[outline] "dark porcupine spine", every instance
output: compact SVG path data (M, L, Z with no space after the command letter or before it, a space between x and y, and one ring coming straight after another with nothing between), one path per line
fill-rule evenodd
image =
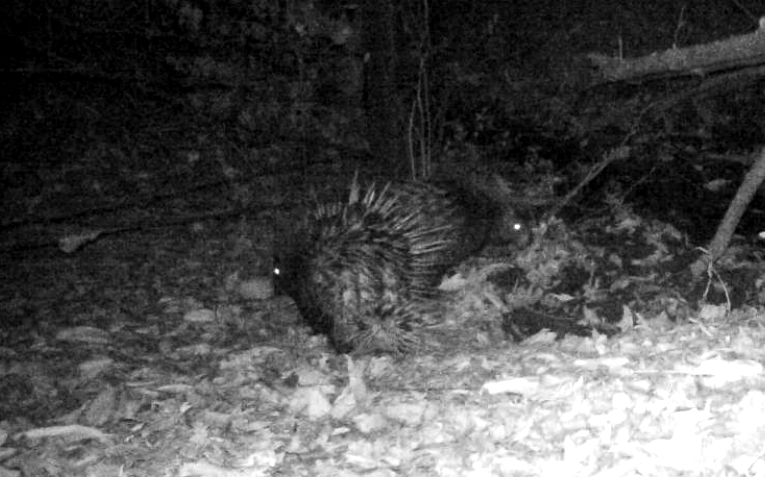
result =
M280 280L286 290L295 300L303 316L317 329L327 333L338 351L359 353L380 352L404 353L416 350L419 343L413 330L422 325L425 300L432 297L444 271L480 248L485 242L493 225L495 210L491 207L482 207L481 200L458 188L449 191L429 184L416 182L398 183L362 188L354 178L346 201L318 204L305 216L298 233L303 239L281 261L290 272Z

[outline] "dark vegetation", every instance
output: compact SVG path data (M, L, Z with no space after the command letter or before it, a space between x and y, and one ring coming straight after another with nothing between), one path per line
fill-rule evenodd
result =
M630 135L631 157L609 169L578 202L600 201L605 184L620 183L625 201L640 203L656 214L667 193L683 197L689 208L673 211L677 223L687 232L708 231L746 164L721 155L747 152L762 140L762 83L687 100L654 114L650 106L705 81L693 76L623 84L589 85L586 53L635 57L661 50L715 40L756 28L754 7L734 2L699 2L688 8L668 1L639 7L628 2L441 2L418 4L320 2L288 5L277 2L150 2L140 6L121 1L97 6L75 2L8 2L5 8L2 134L4 227L61 220L75 225L103 211L121 211L104 218L114 227L145 224L147 206L162 208L175 199L214 209L204 191L210 191L226 204L262 210L282 201L291 202L311 176L321 178L358 167L372 174L424 175L445 162L490 164L512 182L541 180L543 172L564 179L553 191L558 195L581 179L581 170ZM703 185L713 179L728 179L728 195L710 197Z

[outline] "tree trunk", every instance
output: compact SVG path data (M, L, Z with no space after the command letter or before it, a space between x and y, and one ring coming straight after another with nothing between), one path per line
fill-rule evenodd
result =
M369 56L365 68L366 94L366 108L368 131L367 136L372 154L375 160L395 173L401 173L405 164L405 156L401 100L396 86L398 58L396 44L395 0L366 0L363 5L364 19L363 25L365 49Z

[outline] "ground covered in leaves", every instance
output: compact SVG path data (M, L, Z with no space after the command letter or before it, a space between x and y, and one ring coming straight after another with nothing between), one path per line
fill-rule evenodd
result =
M537 230L533 245L499 264L496 257L473 260L444 282L444 326L421 332L435 338L431 347L411 356L342 356L330 349L323 337L310 335L289 299L272 296L268 278L268 238L258 224L233 220L110 235L68 255L50 248L2 256L0 360L0 476L250 476L265 475L346 476L447 476L720 476L765 475L762 444L765 440L765 322L762 260L748 247L738 247L700 282L692 282L683 267L696 253L673 228L619 210L610 219L571 227L554 221ZM530 310L555 320L618 328L618 335L569 336L558 340L553 332L535 330L515 319ZM520 329L522 341L514 342L507 328Z

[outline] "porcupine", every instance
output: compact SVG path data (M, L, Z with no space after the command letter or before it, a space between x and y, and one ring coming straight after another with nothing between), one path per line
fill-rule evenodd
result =
M436 285L445 271L484 246L501 219L507 223L507 211L480 193L455 184L443 186L420 182L393 182L382 186L373 184L362 187L354 176L346 200L316 204L304 217L297 231L301 239L280 261L285 273L279 279L282 287L296 302L303 317L317 329L327 333L339 352L408 352L417 348L418 342L414 331L426 316L422 305L436 293Z

